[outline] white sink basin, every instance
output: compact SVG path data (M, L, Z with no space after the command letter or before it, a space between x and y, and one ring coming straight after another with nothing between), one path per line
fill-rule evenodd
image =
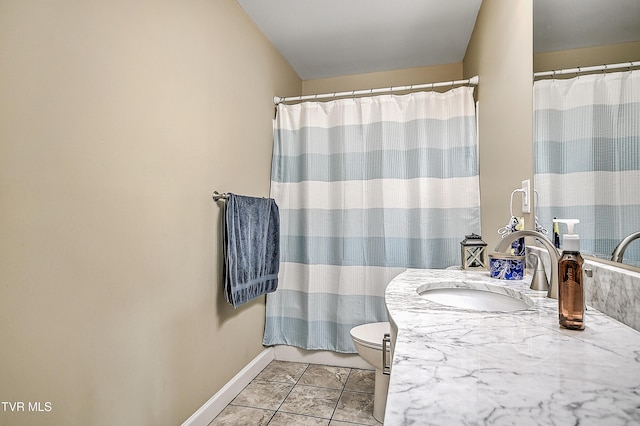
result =
M482 311L490 311L507 312L525 310L534 305L533 301L525 295L503 287L485 285L481 288L465 287L442 287L422 289L418 289L418 294L430 301L438 304L463 309Z

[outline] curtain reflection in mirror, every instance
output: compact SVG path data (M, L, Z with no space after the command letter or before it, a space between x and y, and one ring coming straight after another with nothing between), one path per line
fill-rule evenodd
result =
M640 70L584 75L569 79L538 80L534 84L534 174L535 188L540 194L537 211L541 223L550 225L553 217L577 218L581 221L576 231L581 237L581 249L583 253L609 260L618 243L628 235L640 230ZM640 267L640 242L630 245L625 252L624 263Z

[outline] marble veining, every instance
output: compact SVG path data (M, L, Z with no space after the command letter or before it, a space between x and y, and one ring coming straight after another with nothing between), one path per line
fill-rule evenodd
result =
M557 300L546 298L546 292L529 290L530 276L518 281L492 280L487 272L440 270L408 270L395 278L387 287L385 296L388 312L396 333L393 348L393 359L385 420L388 425L432 424L545 425L576 424L620 425L640 423L640 333L589 307L586 316L586 330L580 331L568 330L558 327ZM529 309L512 312L487 312L466 310L439 305L416 295L418 289L441 282L484 283L524 294L534 301Z
M640 330L640 273L628 271L620 272L620 268L600 263L586 261L587 265L592 271L592 277L585 277L585 299L588 304L636 330Z

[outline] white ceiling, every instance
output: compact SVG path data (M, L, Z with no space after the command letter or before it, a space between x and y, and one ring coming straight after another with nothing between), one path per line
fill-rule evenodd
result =
M482 0L236 0L287 60L303 80L459 62L463 60ZM534 0L534 52L542 52L634 41L640 41L640 0Z
M266 36L276 47L303 80L327 77L459 62L463 59L482 0L237 0Z

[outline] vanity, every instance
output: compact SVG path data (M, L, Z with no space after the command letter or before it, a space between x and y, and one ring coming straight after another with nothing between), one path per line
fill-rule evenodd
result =
M633 329L588 306L585 315L586 328L582 331L566 330L558 325L557 300L546 297L546 292L529 290L530 276L518 281L490 279L488 271L440 270L410 269L395 277L386 288L385 299L392 328L393 358L385 418L385 425L474 425L607 425L640 424L640 332ZM486 310L482 306L469 308L437 303L425 297L433 287L462 287L481 290L485 288L524 299L526 307L507 312Z

